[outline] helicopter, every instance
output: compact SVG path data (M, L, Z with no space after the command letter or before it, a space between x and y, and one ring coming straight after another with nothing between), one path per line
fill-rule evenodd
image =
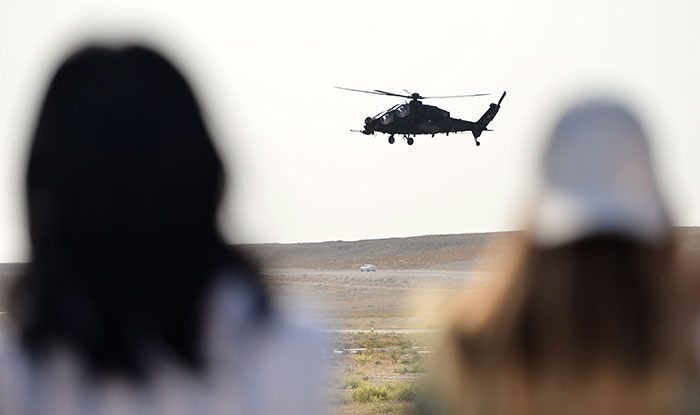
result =
M357 92L379 95L401 97L410 99L410 101L402 104L398 104L385 111L381 112L373 117L366 117L363 130L350 130L354 132L360 132L366 135L372 135L376 132L389 134L388 142L392 145L395 141L395 134L401 134L409 146L413 145L415 135L428 134L432 136L443 133L447 136L451 133L472 131L476 146L480 145L479 138L483 131L493 131L486 128L499 111L501 103L506 95L505 90L497 103L491 103L488 109L477 122L473 122L450 117L449 112L435 106L423 104L420 100L442 98L455 98L484 96L489 94L454 95L446 96L425 96L405 90L406 94L400 94L378 90L369 91L336 86L335 88Z

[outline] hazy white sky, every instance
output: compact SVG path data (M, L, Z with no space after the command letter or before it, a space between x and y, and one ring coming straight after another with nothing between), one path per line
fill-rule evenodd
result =
M555 0L466 2L462 1L220 1L65 0L61 1L3 1L0 11L0 262L26 259L28 254L22 190L27 141L48 78L65 52L89 39L143 39L165 51L192 80L231 172L227 202L221 212L224 227L235 242L291 242L506 230L518 227L523 205L531 191L537 158L546 133L563 105L579 96L606 92L627 99L647 121L661 178L678 224L700 225L700 135L696 121L700 91L700 1L591 0L572 2ZM402 101L397 99L335 90L334 85L401 92L403 88L429 95L492 92L492 97L432 101L456 117L475 121L504 89L509 91L501 110L477 149L470 134L419 138L411 148L401 140L389 146L384 135L368 137L348 130L362 127L364 118Z

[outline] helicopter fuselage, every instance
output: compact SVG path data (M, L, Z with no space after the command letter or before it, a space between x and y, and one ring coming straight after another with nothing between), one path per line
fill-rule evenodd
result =
M382 113L378 117L366 119L364 134L371 134L375 131L388 134L403 134L407 135L430 134L435 134L464 131L470 131L475 123L450 117L450 113L435 106L423 104L422 102L415 100L410 101L410 102L396 106Z
M397 105L375 116L366 118L364 128L361 132L368 135L378 132L390 135L389 142L394 143L394 134L403 135L411 145L413 140L410 136L426 134L432 135L471 131L478 146L478 139L500 108L500 103L505 95L505 92L497 104L490 104L489 108L478 121L474 122L451 117L449 112L435 106L424 104L417 98L405 103Z

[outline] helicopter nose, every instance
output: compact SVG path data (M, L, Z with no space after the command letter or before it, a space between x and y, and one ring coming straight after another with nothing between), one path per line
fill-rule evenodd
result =
M363 132L364 134L369 135L374 133L374 127L372 124L373 120L371 117L367 117L365 120L365 124Z

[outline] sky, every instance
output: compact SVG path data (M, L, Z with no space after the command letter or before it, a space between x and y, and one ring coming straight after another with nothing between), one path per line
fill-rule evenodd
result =
M231 242L299 242L510 230L522 227L523 211L535 188L540 152L554 121L568 105L586 96L614 96L628 103L643 120L650 135L658 174L677 225L700 225L700 139L695 121L700 95L700 1L589 0L577 2L553 0L468 2L464 1L227 1L121 0L5 1L0 6L0 262L23 261L29 256L22 184L29 140L39 104L53 70L67 53L86 42L145 42L161 50L183 71L195 88L218 147L228 167L227 196L220 213L222 227ZM504 89L508 94L477 149L470 134L418 138L411 148L401 140L390 146L384 135L367 136L349 131L362 128L363 120L403 100L334 89L334 85L400 92L405 89L425 95L492 93L489 97L431 101L458 118L476 121Z

